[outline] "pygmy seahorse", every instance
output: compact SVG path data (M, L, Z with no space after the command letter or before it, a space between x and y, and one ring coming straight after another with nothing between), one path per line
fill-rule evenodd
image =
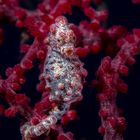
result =
M87 71L83 68L83 64L77 56L75 51L76 37L67 20L65 17L61 16L56 18L55 23L50 26L50 31L47 38L48 42L48 52L45 60L43 74L45 78L46 86L46 90L50 91L49 100L52 101L57 101L58 105L57 108L54 108L50 111L49 111L47 115L48 117L44 119L38 124L34 126L28 126L28 124L24 125L25 126L21 129L25 129L28 127L24 134L27 139L28 140L30 136L39 136L44 133L48 132L50 130L51 126L57 123L57 120L60 120L63 115L68 111L71 104L72 103L78 101L82 99L82 94L81 94L85 77L87 76Z

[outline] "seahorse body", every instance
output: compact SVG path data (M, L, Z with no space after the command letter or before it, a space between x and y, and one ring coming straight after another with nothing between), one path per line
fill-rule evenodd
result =
M47 113L47 118L42 119L38 124L34 126L29 123L25 123L21 128L21 132L26 140L30 140L31 137L34 137L42 135L43 133L47 133L48 135L50 128L58 122L56 121L61 119L62 115L66 113L70 106L70 104L81 99L82 98L82 94L81 94L83 86L84 79L87 74L86 70L83 68L83 64L75 53L75 44L76 38L73 31L71 30L67 21L64 17L58 17L55 21L55 22L50 28L50 32L48 36L48 44L49 42L48 52L44 65L44 74L46 82L46 90L50 90L50 98L48 99L52 100L57 101L58 105L57 104L57 108L53 108L50 112Z
M50 33L48 37L49 46L48 51L48 53L44 67L44 71L46 79L46 83L48 90L51 89L50 99L69 103L73 102L78 99L82 97L81 93L83 86L83 82L86 75L86 71L83 67L83 65L76 54L75 53L75 44L76 38L74 33L69 27L67 20L63 17L58 17L55 22L50 28Z

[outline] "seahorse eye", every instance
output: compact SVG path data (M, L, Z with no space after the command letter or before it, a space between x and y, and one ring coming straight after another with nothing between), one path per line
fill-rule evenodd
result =
M60 37L58 40L57 38L58 46L61 46L63 43L63 41Z

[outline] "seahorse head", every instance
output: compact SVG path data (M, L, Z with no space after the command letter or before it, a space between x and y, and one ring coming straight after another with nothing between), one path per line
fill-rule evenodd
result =
M76 37L74 33L70 28L66 18L62 16L56 18L55 23L50 26L50 30L49 37L48 36L49 43L52 48L60 53L64 56L69 57L73 56L75 51L75 47Z

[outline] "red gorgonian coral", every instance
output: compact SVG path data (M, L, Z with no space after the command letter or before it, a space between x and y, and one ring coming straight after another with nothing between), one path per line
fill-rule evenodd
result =
M109 14L104 1L102 0L39 0L37 6L34 10L29 10L22 5L20 0L0 0L0 46L3 47L4 41L7 41L5 35L4 36L5 29L4 25L8 23L18 30L20 30L21 38L19 42L20 50L22 57L19 63L15 64L11 67L8 66L5 71L5 76L0 76L0 96L4 102L0 104L0 115L7 117L16 117L20 118L20 132L23 140L32 140L36 139L47 140L74 140L75 138L73 133L65 130L66 125L72 120L79 119L76 107L83 98L82 91L84 87L89 87L92 91L95 87L97 91L97 100L99 101L100 107L98 115L101 117L101 125L98 129L98 132L102 135L104 140L123 140L123 133L127 126L126 121L116 103L118 92L127 93L128 87L121 76L127 76L129 72L129 69L127 65L131 65L135 63L135 58L133 57L139 53L140 37L140 29L135 29L131 32L128 32L126 28L119 25L115 25L109 28L106 26ZM36 90L41 96L34 103L28 94L24 91L28 78L29 77L25 75L36 66L35 62L39 63L38 64L39 73L38 78L40 82L36 86ZM96 72L95 77L90 84L86 78L88 75L89 71L84 68L84 59L90 55L99 55L104 52L101 63ZM78 24L68 23L67 18L74 14L73 8L76 7L83 15ZM29 1L22 2L30 5ZM131 1L136 4L140 1Z

